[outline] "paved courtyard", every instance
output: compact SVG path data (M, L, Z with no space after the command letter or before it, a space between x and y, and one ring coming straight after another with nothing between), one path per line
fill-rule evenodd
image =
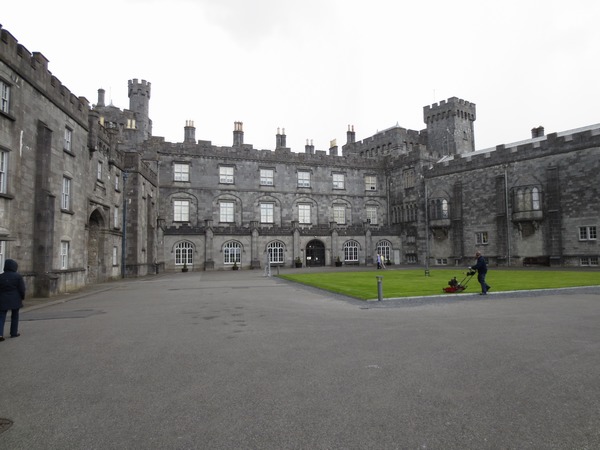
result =
M6 419L0 430L0 449L534 449L600 449L600 288L539 295L507 294L437 298L423 301L387 300L380 302L359 302L263 275L260 271L162 274L156 277L103 284L87 291L40 304L33 301L22 311L21 337L0 343L0 419Z

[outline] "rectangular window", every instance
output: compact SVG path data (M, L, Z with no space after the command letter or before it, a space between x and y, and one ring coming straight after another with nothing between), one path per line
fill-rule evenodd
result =
M597 240L597 230L596 226L586 226L582 227L579 227L579 239L580 241L585 240Z
M333 176L333 189L344 189L345 187L345 178L344 174L338 174L334 173Z
M8 164L8 152L0 150L0 193L7 194Z
M260 219L261 223L273 223L274 221L274 204L270 203L261 203L260 206Z
M102 161L98 161L97 168L97 180L101 181L102 180L103 168L103 163Z
M220 166L219 169L220 183L227 184L233 184L234 182L234 167L228 166Z
M69 242L67 241L61 241L60 252L60 268L63 270L68 268L69 266Z
M436 265L447 265L448 263L447 258L437 258L436 261Z
M476 242L478 245L487 244L488 244L488 233L486 232L476 232Z
M68 152L72 152L72 131L70 128L66 127L64 131L64 145L63 149Z
M334 205L333 208L333 221L339 224L344 224L346 223L345 216L345 206L341 205Z
M232 202L220 202L220 222L233 223L234 221L234 203Z
M189 168L190 168L189 164L175 163L173 168L174 172L174 181L183 182L188 182L190 181L189 176Z
M3 273L3 269L5 261L6 249L6 241L1 241L0 239L0 273Z
M119 191L120 189L120 176L121 175L117 174L115 176L115 191Z
M174 222L189 222L189 210L190 206L188 200L174 200Z
M118 248L117 246L113 246L112 259L112 264L113 266L117 266L118 264Z
M120 225L119 220L119 209L120 208L116 207L114 209L114 220L113 224L114 228L119 228Z
M403 172L403 187L406 188L410 188L414 187L416 182L416 178L414 169L408 169Z
M306 171L299 171L298 174L298 187L308 188L311 186L310 179L310 172Z
M377 183L376 176L371 175L367 175L366 177L365 175L365 190L369 191L373 191L377 189Z
M260 169L260 185L267 186L273 186L274 184L274 171L271 169Z
M10 110L10 86L1 80L0 81L0 112L7 114L9 114Z
M72 180L66 177L63 177L62 191L61 200L61 208L64 210L71 210L71 182Z
M366 209L366 216L367 222L368 222L373 225L377 225L378 223L378 219L377 208L372 206L368 206Z
M310 224L311 222L311 205L309 204L300 204L298 205L299 211L299 223L304 224Z

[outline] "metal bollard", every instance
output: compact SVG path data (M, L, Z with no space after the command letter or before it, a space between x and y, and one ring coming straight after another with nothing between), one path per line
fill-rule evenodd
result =
M378 301L382 301L383 298L382 283L383 276L376 276L377 280L378 294Z

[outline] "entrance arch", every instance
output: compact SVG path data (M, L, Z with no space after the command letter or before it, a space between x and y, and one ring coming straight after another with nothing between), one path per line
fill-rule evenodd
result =
M92 212L89 219L88 226L87 253L88 256L87 261L88 272L87 277L87 283L92 284L104 281L105 277L104 262L105 258L104 251L104 235L102 232L104 225L104 219L101 214L97 209Z
M325 247L324 243L319 240L311 240L306 246L306 267L325 266Z

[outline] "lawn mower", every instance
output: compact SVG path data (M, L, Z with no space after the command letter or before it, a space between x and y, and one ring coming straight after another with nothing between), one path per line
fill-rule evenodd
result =
M448 283L448 286L443 288L444 293L455 293L462 292L466 289L468 284L472 277L476 274L476 270L470 270L465 273L465 277L459 282L454 276Z

